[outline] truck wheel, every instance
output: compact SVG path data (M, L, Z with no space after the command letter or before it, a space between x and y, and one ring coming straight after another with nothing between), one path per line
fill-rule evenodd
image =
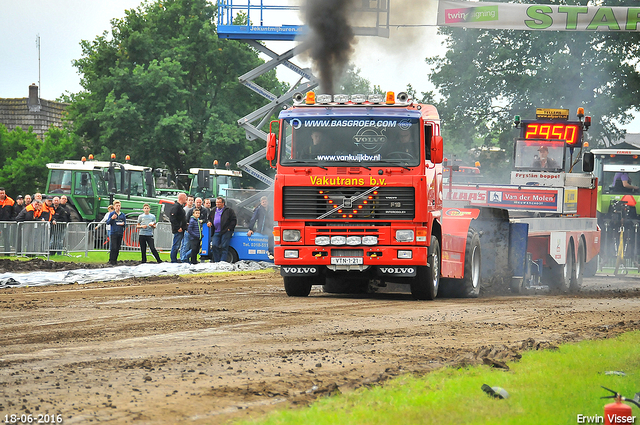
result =
M576 260L570 284L570 292L579 292L581 288L582 284L584 271L585 267L585 254L586 250L583 239L580 239L578 246L577 260Z
M312 285L308 277L297 277L287 276L283 277L285 290L288 296L293 297L305 297L309 295L311 290Z
M235 263L239 261L239 256L235 249L231 247L229 247L227 257L227 262L231 263Z
M477 298L479 294L481 282L481 253L480 240L479 236L475 230L470 227L467 239L465 253L464 276L462 279L441 279L440 294L448 297L465 298Z
M558 264L553 265L551 269L551 286L563 293L569 292L573 273L575 259L574 258L573 244L570 242L567 248L566 261L564 265Z
M590 261L585 264L584 271L584 276L588 277L592 277L596 274L598 267L598 263L599 255L597 255Z
M434 236L431 236L431 241L428 252L427 266L417 266L417 274L411 283L411 292L414 299L421 300L432 300L436 298L440 280L440 248L438 239Z

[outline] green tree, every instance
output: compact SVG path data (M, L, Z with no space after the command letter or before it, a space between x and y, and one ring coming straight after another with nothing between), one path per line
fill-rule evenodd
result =
M443 132L448 140L455 140L455 149L460 153L477 146L498 146L511 152L513 140L519 134L513 128L513 116L520 115L525 119L534 117L536 107L568 108L574 119L578 107L584 107L586 114L593 116L593 126L587 134L593 146L617 139L622 132L617 125L630 122L632 110L638 110L638 97L640 89L640 75L637 67L638 33L487 30L456 28L441 28L440 33L446 36L447 52L444 57L429 57L426 61L435 67L430 77L443 99L439 106L443 123ZM539 3L556 3L543 0Z
M96 157L105 157L114 151L119 159L129 153L133 162L147 166L168 168L173 173L186 173L190 167L211 167L214 159L232 163L265 146L262 140L247 141L243 130L238 127L237 120L266 103L263 98L238 83L239 76L263 63L255 50L238 41L218 39L214 22L216 7L205 0L167 0L144 3L134 10L127 10L125 18L113 20L110 34L106 33L92 41L82 41L82 58L74 62L82 77L81 81L84 91L70 98L72 103L70 116L76 127L76 132L84 138ZM273 71L255 81L278 96L287 88L277 80Z
M4 187L9 195L14 197L20 194L32 193L45 190L48 174L47 163L56 162L71 158L81 159L83 152L79 138L66 127L61 129L53 126L44 134L44 141L40 140L30 127L26 132L19 127L10 132L0 123L0 151L4 152L0 160L0 187Z

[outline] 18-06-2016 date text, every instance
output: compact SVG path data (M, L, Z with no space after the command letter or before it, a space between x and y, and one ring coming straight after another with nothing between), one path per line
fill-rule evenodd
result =
M63 418L61 414L40 414L36 415L30 414L8 414L4 416L4 423L7 424L63 424Z

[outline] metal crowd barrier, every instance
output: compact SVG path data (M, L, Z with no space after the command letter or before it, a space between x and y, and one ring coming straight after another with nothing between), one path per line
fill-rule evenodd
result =
M55 254L68 254L72 252L84 252L86 257L90 251L109 251L109 229L105 222L95 222L87 223L77 222L52 224L48 222L0 222L0 255L4 256L17 255L37 255L49 256ZM136 220L127 220L120 252L140 252L140 247ZM154 235L155 245L158 251L170 251L173 237L170 223L158 223Z

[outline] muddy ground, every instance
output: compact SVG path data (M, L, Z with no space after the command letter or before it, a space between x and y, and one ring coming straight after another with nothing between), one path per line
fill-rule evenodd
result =
M548 349L564 342L610 337L640 327L640 278L599 276L585 280L585 290L579 295L485 296L475 300L441 299L431 302L416 302L407 294L379 294L364 296L345 296L322 293L318 286L307 299L286 297L281 278L274 272L256 274L150 278L93 284L4 289L0 293L0 414L61 414L65 424L96 422L162 424L187 423L192 424L223 423L241 418L256 417L277 408L292 408L312 402L316 397L374 384L404 373L423 374L437 367L485 362L500 365L502 361L519 358L523 350Z

